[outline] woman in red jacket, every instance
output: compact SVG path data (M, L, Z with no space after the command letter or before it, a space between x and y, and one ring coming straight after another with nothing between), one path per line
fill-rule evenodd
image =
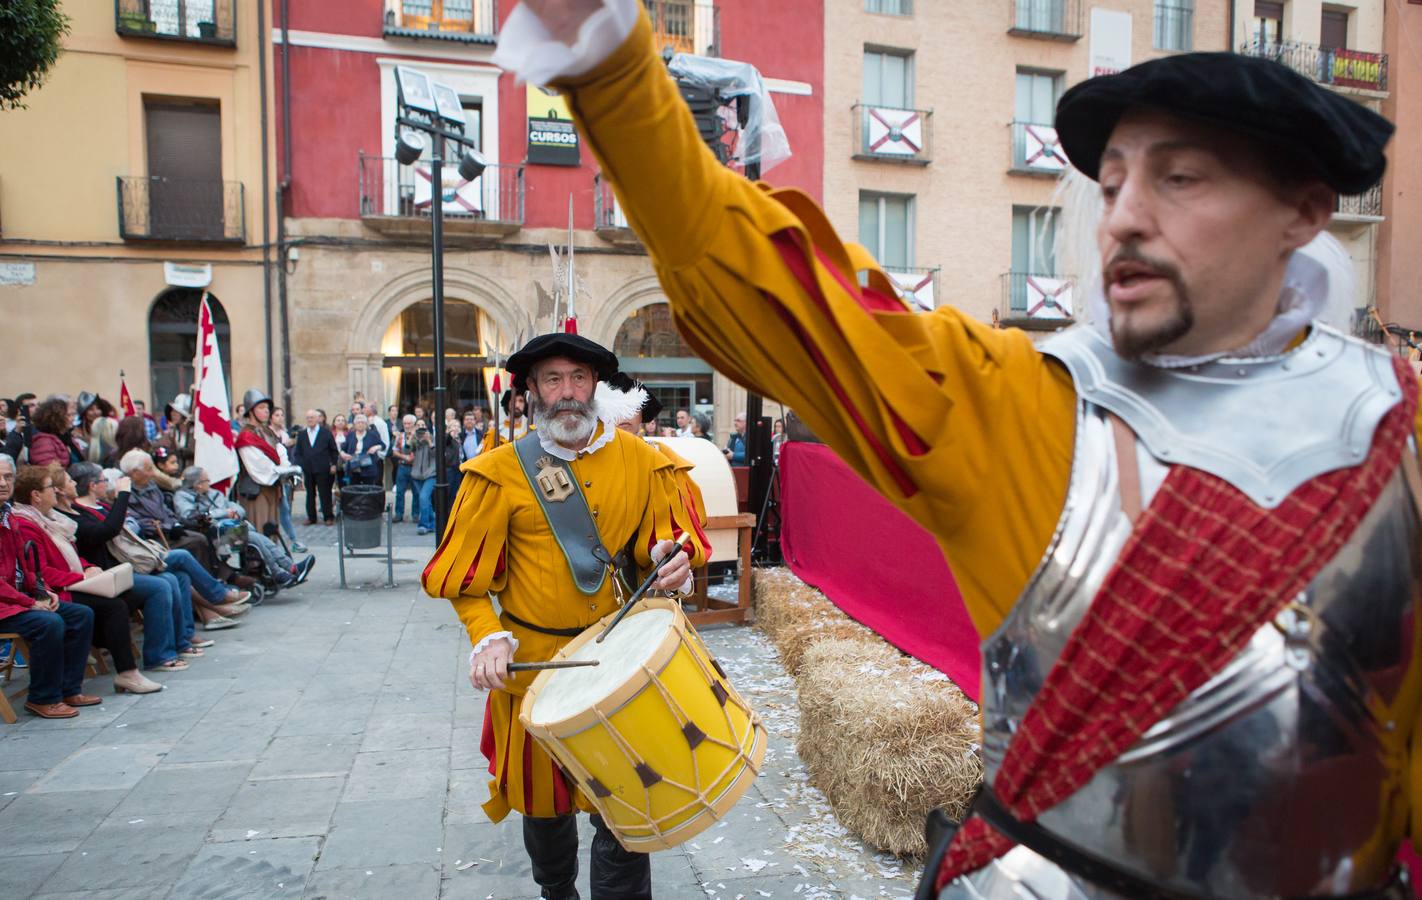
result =
M81 560L74 545L75 522L54 512L60 479L67 477L57 465L45 466L22 466L15 478L12 523L23 544L33 541L38 549L41 573L46 584L64 602L71 600L89 608L94 614L93 640L95 645L109 651L117 671L113 684L117 692L149 693L161 690L161 686L143 676L134 658L129 625L129 610L123 599L66 591L68 587L104 571ZM78 703L65 699L72 706L96 705L102 701L96 696Z
M29 445L28 460L31 465L40 466L56 463L63 467L83 458L72 444L72 416L68 402L59 398L51 398L38 405L33 418L35 432Z
M81 704L94 699L81 694L84 671L90 650L93 627L93 612L86 607L72 603L63 603L54 592L37 590L34 568L24 558L24 543L15 528L18 520L10 503L16 475L13 459L0 454L0 630L18 633L29 645L30 685L25 709L42 718L73 718L79 712L69 701Z

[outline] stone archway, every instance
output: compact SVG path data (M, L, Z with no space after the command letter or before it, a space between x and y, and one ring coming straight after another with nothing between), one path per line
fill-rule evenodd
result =
M609 296L605 302L599 305L582 330L583 335L605 346L611 347L621 325L632 314L643 307L656 303L666 303L667 299L657 278L653 275L637 277L629 280Z
M381 345L390 323L409 307L430 298L432 290L431 274L428 267L422 267L393 277L373 293L352 324L348 337L346 352L348 394L360 391L368 397L383 397L383 386L381 380L384 356ZM529 313L509 292L496 282L473 270L446 266L444 273L444 293L447 300L465 302L476 306L492 319L495 327L501 334L510 335L533 329Z

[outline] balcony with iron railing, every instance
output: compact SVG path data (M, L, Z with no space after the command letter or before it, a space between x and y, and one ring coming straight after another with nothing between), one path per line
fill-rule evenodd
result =
M721 56L719 9L707 0L642 0L651 22L657 50L713 57Z
M1011 271L1002 275L1002 308L1008 311L1005 317L1010 325L1031 328L1052 329L1067 323L1076 313L1075 280L1072 276Z
M640 244L640 240L631 227L621 207L610 182L599 172L593 177L594 209L594 230L597 235L610 243L631 245Z
M498 0L385 0L384 36L417 39L431 39L471 43L495 43L498 30Z
M1331 224L1340 225L1366 225L1378 223L1384 220L1382 209L1382 185L1379 184L1361 194L1349 195L1338 194Z
M236 45L235 3L231 0L115 0L115 30L119 35L210 44L231 47Z
M1081 0L1008 0L1009 24L1008 33L1017 36L1060 41L1077 41L1083 36L1083 9Z
M860 103L852 106L853 158L859 160L877 160L926 166L932 159L932 110L905 109Z
M884 267L885 272L898 290L900 296L917 310L928 311L936 308L936 288L940 267Z
M1011 165L1009 171L1014 173L1053 178L1059 177L1067 166L1068 162L1055 127L1050 125L1035 123L1013 122L1010 126Z
M116 179L119 228L121 239L155 241L241 243L245 241L245 213L243 184L233 181L181 181L149 176L120 176Z
M1294 41L1276 42L1253 40L1240 46L1239 52L1244 55L1275 60L1314 81L1331 87L1385 93L1388 89L1388 55L1343 48L1327 49L1314 44Z
M367 156L362 153L358 158L360 216L374 230L393 236L423 235L429 232L434 199L432 166L425 159L405 167L392 157ZM520 165L489 165L479 178L469 182L460 177L455 166L447 164L442 167L443 190L439 192L446 234L497 237L515 233L522 228L524 220L524 168Z

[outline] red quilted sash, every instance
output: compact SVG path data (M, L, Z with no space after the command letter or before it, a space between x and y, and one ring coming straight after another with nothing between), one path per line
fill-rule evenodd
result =
M1393 360L1404 397L1378 424L1369 456L1358 466L1325 473L1300 486L1274 510L1261 508L1222 479L1185 466L1174 466L1142 516L1082 622L1077 626L1011 742L991 788L1004 807L1017 818L1028 823L1078 790L1152 726L1235 657L1261 625L1276 616L1344 545L1396 470L1414 427L1418 384L1403 362ZM983 866L1012 848L1013 843L979 818L970 818L956 835L938 872L937 886Z

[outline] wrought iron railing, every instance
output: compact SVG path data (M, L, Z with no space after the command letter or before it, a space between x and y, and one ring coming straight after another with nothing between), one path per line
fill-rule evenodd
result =
M854 157L862 159L876 159L925 164L932 160L932 110L904 109L860 103L852 107L854 135L853 141Z
M595 222L594 227L596 231L630 230L630 225L617 199L611 183L604 179L601 173L596 173L593 181Z
M469 183L459 176L455 165L451 163L442 167L443 189L440 194L445 219L463 219L520 225L524 223L524 169L517 165L489 165L479 178ZM410 166L402 166L392 157L375 157L362 154L358 158L360 216L426 218L431 215L434 197L432 171L427 161L421 160Z
M120 236L126 240L150 240L240 242L245 240L245 213L243 185L235 181L182 181L150 176L120 176L116 179Z
M115 29L118 34L125 35L235 46L236 40L235 3L231 0L115 0Z
M940 269L936 267L885 267L884 271L895 285L903 298L918 309L926 311L936 308L936 291L937 279Z
M865 0L865 11L872 13L908 16L913 15L913 0Z
M386 0L384 32L387 36L487 42L491 42L498 36L498 0Z
M1314 44L1292 41L1281 42L1261 41L1256 39L1241 45L1239 52L1244 55L1272 59L1321 84L1376 91L1388 91L1388 55L1344 48L1326 49Z
M1009 310L1011 318L1050 319L1072 318L1076 313L1075 280L1072 276L1038 273L1009 272L1002 275L1003 307Z
M1011 154L1011 171L1056 176L1066 168L1067 159L1060 145L1058 133L1054 127L1046 124L1015 122L1010 124Z
M1344 217L1361 218L1382 218L1382 186L1379 184L1361 194L1349 195L1339 194L1336 199L1335 215Z
M1193 47L1193 7L1161 2L1155 2L1154 9L1153 47L1157 49L1176 51L1190 51Z
M642 0L651 21L656 45L659 50L669 49L677 53L687 53L713 57L721 56L719 9L705 0Z
M1076 40L1083 36L1083 9L1081 0L1008 0L1010 20L1009 33L1021 36L1061 40Z

